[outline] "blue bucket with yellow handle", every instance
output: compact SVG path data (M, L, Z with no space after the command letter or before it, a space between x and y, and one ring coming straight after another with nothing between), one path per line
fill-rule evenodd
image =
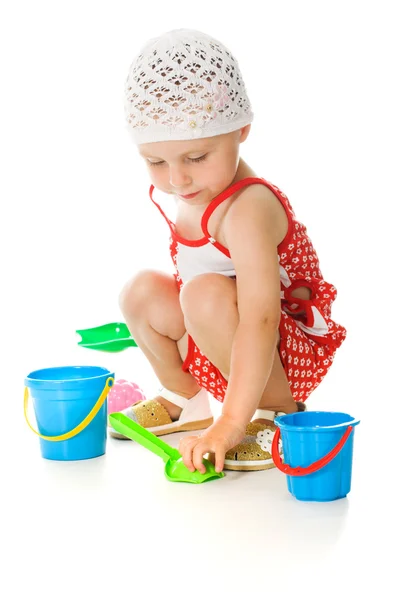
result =
M336 500L344 497L350 492L351 486L354 428L360 421L355 419L347 413L315 411L301 412L276 417L274 421L278 427L275 432L272 447L272 458L277 468L287 475L287 484L289 491L296 499L304 501L318 501L322 502ZM284 463L279 452L279 442L281 434Z
M114 382L114 374L102 367L84 366L68 366L42 369L30 373L25 379L24 413L29 427L39 436L42 456L47 459L65 461L89 459L105 454L107 433L107 395ZM35 430L28 421L28 408L29 392L32 398L37 424L39 431Z

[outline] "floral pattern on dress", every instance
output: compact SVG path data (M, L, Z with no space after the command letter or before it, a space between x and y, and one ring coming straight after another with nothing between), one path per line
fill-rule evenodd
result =
M285 208L291 228L291 234L278 249L278 255L281 277L281 319L279 328L280 336L279 353L294 400L304 402L323 380L332 364L336 352L346 337L346 329L331 318L331 307L337 295L336 287L323 279L317 255L304 225L297 220L287 196L276 186L264 180L260 180L272 190ZM219 401L223 402L227 386L227 382L221 373L191 340L190 350L183 367L191 373L201 387L205 388ZM179 251L177 242L172 234L170 248L171 254L176 270L175 279L180 290L183 284L179 274L177 256ZM311 290L310 300L295 299L291 294L296 288L305 285L309 286Z

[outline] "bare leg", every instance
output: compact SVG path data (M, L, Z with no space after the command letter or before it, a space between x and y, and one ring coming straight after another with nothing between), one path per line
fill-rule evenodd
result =
M174 277L157 271L142 271L127 283L120 294L120 306L128 327L133 337L151 364L161 384L169 390L189 399L197 394L200 388L190 373L181 371L182 359L178 346L186 357L187 346L183 314L179 300L179 293ZM163 404L173 420L179 419L181 408L158 396L157 401Z
M181 303L185 317L185 324L187 331L193 338L200 349L221 372L228 381L229 377L231 350L234 336L239 321L236 292L236 284L234 280L218 274L208 274L197 277L184 286L181 292ZM287 378L280 359L277 348L271 373L260 401L259 408L263 408L290 413L297 411L297 405L291 393ZM279 334L276 344L279 345Z

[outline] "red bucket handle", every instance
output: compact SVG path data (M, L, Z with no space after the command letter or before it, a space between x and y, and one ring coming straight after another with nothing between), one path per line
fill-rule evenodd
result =
M340 451L349 437L353 429L353 426L348 426L342 437L336 446L327 454L323 457L307 467L292 467L289 465L282 462L278 447L280 436L280 430L278 426L275 432L272 444L272 457L276 467L285 474L293 476L304 476L313 473L327 465Z

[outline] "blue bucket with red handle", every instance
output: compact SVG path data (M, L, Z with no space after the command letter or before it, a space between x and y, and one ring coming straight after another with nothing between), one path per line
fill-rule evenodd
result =
M347 413L315 411L305 411L276 417L274 421L278 427L275 432L272 447L272 458L277 468L287 475L287 485L290 492L297 500L326 502L343 498L350 492L351 486L354 428L360 421L355 419ZM279 450L280 437L282 437L283 462Z

